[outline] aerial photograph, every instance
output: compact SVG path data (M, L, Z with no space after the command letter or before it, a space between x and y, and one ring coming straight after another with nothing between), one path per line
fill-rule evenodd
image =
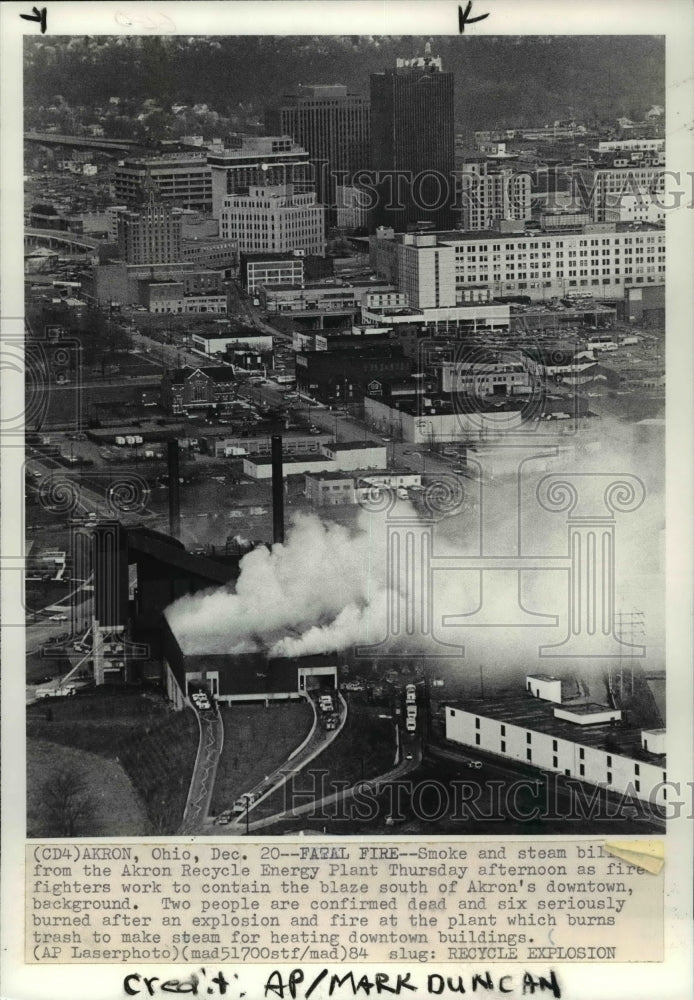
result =
M661 36L37 36L24 37L24 263L26 370L24 521L25 552L27 837L279 836L627 835L663 832L668 816L665 686L665 42Z

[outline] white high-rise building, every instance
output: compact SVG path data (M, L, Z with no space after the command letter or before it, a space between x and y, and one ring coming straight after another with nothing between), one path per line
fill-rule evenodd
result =
M455 258L449 248L439 245L437 236L433 234L405 234L402 239L401 250L398 262L398 290L404 293L410 306L419 309L452 306L456 305Z
M477 231L491 228L493 222L501 220L528 221L531 217L531 185L529 173L513 171L509 168L497 169L489 169L487 164L474 162L464 166L457 180L458 186L457 204L460 208L461 216L460 225L463 231Z
M228 195L224 200L220 218L221 237L236 241L240 253L255 253L259 252L278 253L301 251L305 254L325 256L324 223L324 205L317 204L315 192L296 192L291 184L260 187L250 187L247 194Z

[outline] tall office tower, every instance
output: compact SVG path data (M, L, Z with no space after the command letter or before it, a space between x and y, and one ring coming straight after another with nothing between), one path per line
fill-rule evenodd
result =
M182 220L180 211L151 201L139 212L120 212L117 217L119 252L122 259L128 264L153 264L175 262L182 260L181 238Z
M285 95L279 107L267 110L266 125L270 133L291 136L295 142L307 150L315 171L317 200L327 206L329 223L334 222L336 213L336 186L350 183L354 172L369 169L370 151L370 111L368 99L359 95L348 93L346 86L339 84L302 86L297 95Z
M440 57L431 57L428 42L424 56L408 60L398 58L395 68L371 76L371 132L372 168L378 175L378 203L371 213L370 228L374 231L379 226L389 226L400 232L421 222L439 229L452 228L454 223L452 208L455 196L454 175L454 76L443 71Z

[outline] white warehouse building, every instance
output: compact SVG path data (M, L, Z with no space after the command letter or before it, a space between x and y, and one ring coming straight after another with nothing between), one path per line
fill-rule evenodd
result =
M451 704L445 707L445 730L447 739L475 749L511 759L604 788L611 792L633 796L663 808L667 799L664 730L639 730L622 725L620 710L581 699L561 702L561 680L547 675L528 675L525 698L514 695L468 701L464 706Z

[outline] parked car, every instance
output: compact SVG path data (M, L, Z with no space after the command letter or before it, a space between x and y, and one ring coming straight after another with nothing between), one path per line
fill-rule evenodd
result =
M416 718L409 717L406 721L406 728L408 732L416 732Z

